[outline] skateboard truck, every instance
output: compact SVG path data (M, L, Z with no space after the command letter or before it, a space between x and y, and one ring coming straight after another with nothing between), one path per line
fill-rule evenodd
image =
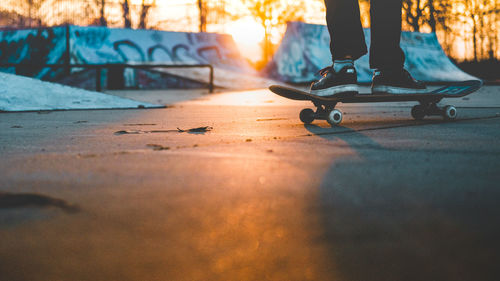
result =
M340 124L342 120L343 116L342 112L336 109L335 110L336 102L323 104L317 101L313 101L313 103L316 107L316 112L308 108L302 110L299 116L301 121L306 124L309 124L315 120L326 120L330 125L334 126Z
M442 116L446 120L452 120L456 119L457 115L457 110L454 106L448 105L441 107L437 105L437 102L430 103L426 103L420 102L420 104L412 107L411 111L411 115L414 119L418 120L422 120L426 116Z
M339 97L330 97L328 98L315 96L305 91L284 86L277 85L273 85L268 88L273 92L278 95L289 99L303 101L311 101L316 108L316 111L309 109L303 109L300 113L300 119L304 124L309 124L315 120L326 120L330 125L334 126L339 125L342 121L343 115L341 111L334 108L339 103L363 103L386 102L418 102L419 104L412 107L411 112L411 116L417 120L421 120L427 116L440 116L447 120L453 120L457 118L457 109L452 105L440 106L437 104L444 98L456 98L468 95L480 89L482 85L482 81L476 80L468 80L470 81L455 82L427 93L419 93L395 95L358 94L353 96Z
M303 109L300 113L300 119L303 123L308 124L312 123L315 120L326 120L330 125L334 126L338 125L342 122L343 116L342 111L335 109L337 102L325 104L314 100L313 103L316 107L316 112L309 108ZM436 104L440 100L432 102L425 102L421 101L420 104L414 106L411 110L411 116L416 120L423 120L427 116L442 116L446 120L454 120L457 116L457 110L454 106L448 105L441 107Z

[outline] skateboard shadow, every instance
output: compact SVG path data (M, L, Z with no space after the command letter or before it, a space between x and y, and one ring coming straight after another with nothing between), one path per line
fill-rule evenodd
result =
M369 137L365 135L361 132L344 126L338 125L334 127L322 127L315 124L305 124L304 126L312 135L317 136L330 141L338 140L342 140L351 147L354 148L361 146L378 148L382 148L379 144Z
M325 128L315 125L304 125L312 135L331 141L333 146L343 146L354 151L356 156L351 155L334 158L319 188L317 213L323 225L324 235L319 242L328 246L332 267L336 269L341 280L495 280L500 272L495 263L500 249L500 242L492 238L500 233L500 226L492 225L488 218L500 216L500 211L491 198L476 191L477 183L472 183L470 179L477 179L477 171L468 171L466 166L449 166L450 162L457 161L456 156L442 153L437 158L431 153L410 149L390 148L380 144L366 132L360 132L347 127ZM478 186L494 188L495 182L484 180ZM477 202L482 202L485 206L477 206Z

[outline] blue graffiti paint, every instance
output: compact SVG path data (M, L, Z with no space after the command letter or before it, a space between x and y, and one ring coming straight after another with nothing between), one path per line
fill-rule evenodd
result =
M36 66L25 67L17 67L17 73L23 75L41 78L50 77L61 71L38 67L35 65L62 63L65 49L65 29L60 27L58 28L46 28L11 31L0 32L0 64L4 63L31 64Z
M114 49L121 57L125 62L131 61L140 62L144 62L146 61L146 57L144 53L140 47L135 43L130 40L121 40L113 43L113 47ZM130 50L126 52L124 50L126 49L130 49Z
M148 60L148 61L152 62L155 61L159 61L157 62L164 61L170 61L174 60L174 56L172 55L171 51L164 46L160 44L158 44L148 48L147 52ZM155 58L155 53L163 53L167 55L167 57L166 58L162 58L161 55L157 55ZM157 52L157 50L160 50L164 52Z
M70 41L70 57L71 63L95 64L104 63L139 62L178 63L194 64L199 63L210 63L225 69L247 73L255 73L244 59L240 55L232 38L228 35L209 33L192 33L121 29L101 27L89 27L71 26L69 35ZM17 63L26 62L42 64L53 63L62 63L66 48L66 39L65 28L56 28L37 30L0 31L0 63ZM41 78L47 75L52 75L49 69L42 69L31 68L22 74Z
M329 45L329 34L326 26L310 24L299 22L290 22L281 44L270 63L266 67L263 72L266 76L282 81L296 83L308 82L318 79L317 71L326 66L332 64ZM406 68L418 79L425 81L459 81L475 79L475 77L468 75L456 67L445 54L440 45L435 34L429 33L403 32L401 38L401 46L406 55ZM371 82L372 71L369 67L368 55L365 55L355 62L358 74L358 82ZM365 37L368 46L370 43L370 29L364 29Z

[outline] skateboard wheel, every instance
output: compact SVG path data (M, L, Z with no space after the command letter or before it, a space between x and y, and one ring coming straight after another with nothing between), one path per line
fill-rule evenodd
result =
M452 120L456 119L457 115L457 110L454 106L448 105L444 107L443 112L443 116L445 120Z
M334 109L329 113L327 117L327 121L330 125L334 126L340 124L342 120L342 112L336 109Z
M306 124L309 124L314 121L314 112L312 109L306 108L308 109L304 109L300 112L300 116L299 116L301 121Z
M411 110L411 116L416 120L422 120L425 116L426 114L425 107L421 105L415 105Z

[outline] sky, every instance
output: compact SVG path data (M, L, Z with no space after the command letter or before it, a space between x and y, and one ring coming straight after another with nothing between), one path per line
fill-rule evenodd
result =
M223 23L218 26L212 24L207 27L209 32L227 33L232 35L243 56L253 61L258 61L262 55L259 44L264 38L264 28L259 24L249 15L244 16L246 13L246 8L240 0L232 0L229 7L225 7L233 12L243 14L242 17L230 23ZM198 31L198 11L193 9L198 1L194 0L170 0L166 1L158 0L157 5L163 18L169 18L172 20L165 25L171 30L186 31L186 27L189 26L190 31Z
M218 26L214 25L209 25L209 32L229 33L233 36L243 55L251 60L256 61L261 55L261 49L259 43L263 38L264 30L252 17L248 16L235 21ZM444 32L438 33L438 37L442 44L446 41L452 47L449 51L451 55L457 59L471 59L473 52L471 34L472 25L471 19L466 17L454 19L454 26L451 27L451 31L447 36ZM156 0L159 7L171 7L165 9L164 15L171 18L180 17L182 22L181 28L186 29L186 26L193 26L192 31L197 31L198 17L198 12L196 8L197 0ZM324 4L322 0L305 0L305 21L309 23L321 24L325 24ZM232 0L227 1L226 8L234 12L245 13L246 9L241 0ZM456 1L452 8L457 13L466 15L467 12L464 5L458 5L466 2L461 1ZM273 43L278 44L285 29L284 25L281 29L274 31L274 35L272 39ZM362 14L368 14L369 4L366 2L361 3ZM362 18L364 26L369 26L369 17ZM478 0L474 0L466 3L480 3L490 3L494 2L483 2ZM429 28L423 27L422 32L430 32ZM297 0L281 0L291 2ZM184 23L181 19L184 15ZM175 28L175 24L170 26ZM212 0L214 3L218 0ZM496 52L500 52L498 48Z
M209 32L227 33L232 35L243 56L254 62L262 59L262 51L260 44L264 38L264 28L255 20L250 15L246 7L241 0L232 0L227 2L225 7L230 13L241 15L238 19L227 23L222 22L219 26L212 24L207 27ZM179 31L186 31L186 25L191 27L191 31L197 31L199 22L198 17L198 12L196 8L197 0L157 0L156 4L161 12L162 17L172 19L166 25L171 30L179 29ZM324 4L320 1L306 0L310 1L306 14L306 22L324 24L324 14L321 10ZM278 45L285 30L285 25L280 29L272 30L271 42ZM293 0L282 0L292 2Z
M208 32L227 33L233 36L242 54L250 60L257 61L261 58L261 42L264 37L264 30L250 15L242 0L210 0L211 5L218 5L225 1L224 9L234 15L238 15L238 18L219 20L220 24L208 24ZM185 31L198 32L199 14L197 6L197 0L146 0L155 3L155 8L151 10L148 20L151 27L171 31ZM95 23L95 18L98 14L96 0L43 0L44 6L40 13L45 24L54 25L60 24L66 21L77 19L75 23L83 25ZM472 51L471 27L470 18L465 17L456 22L452 29L452 34L438 33L438 39L449 42L451 55L458 59L467 57L471 59ZM303 0L308 4L304 6L305 13L304 20L309 23L325 24L324 4L322 0ZM110 26L114 27L123 25L120 0L106 0L108 4L106 12ZM27 14L27 2L33 0L0 0L0 8L11 10ZM133 26L138 26L140 5L143 0L128 0L132 3L131 12ZM279 44L286 27L284 25L271 31L272 35L271 41L275 44ZM93 15L86 14L85 3L90 4ZM363 14L367 14L368 4L363 2L361 6ZM454 5L454 10L465 12L463 5ZM368 18L363 18L363 25L368 26ZM293 2L299 0L280 0L286 2ZM478 0L473 3L485 3ZM73 7L78 4L78 8ZM208 19L213 21L213 17Z

